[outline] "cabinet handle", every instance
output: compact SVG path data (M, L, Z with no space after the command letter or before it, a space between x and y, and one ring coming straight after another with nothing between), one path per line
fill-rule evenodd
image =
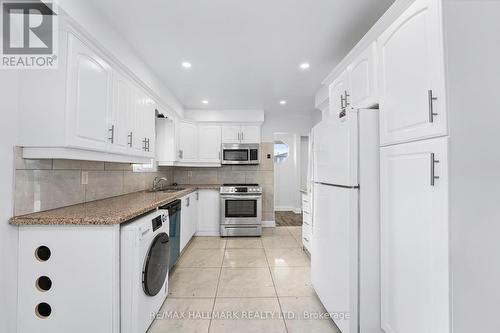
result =
M189 196L186 200L186 207L189 207L190 205L190 198Z
M241 141L244 141L244 134L245 133L241 132Z
M132 147L133 141L133 132L129 132L128 137L128 143L129 147Z
M108 139L113 145L114 141L114 125L112 125L111 128L108 129L109 133L110 133L110 137L108 137Z
M142 149L144 150L142 151L146 151L147 149L147 145L146 147L147 143L147 139L145 137L142 141L143 145Z
M196 192L196 200L199 201L199 192Z
M309 222L304 221L303 222L303 223L309 226L311 225L308 223Z
M179 158L182 159L183 157L183 150L180 149L179 152Z
M307 242L309 242L309 239L307 237L303 237L303 239Z
M439 113L435 113L434 110L433 102L437 100L438 98L433 96L433 92L432 90L428 90L428 94L429 112L429 122L432 123L434 122L434 116L437 116L438 114Z
M346 109L349 105L350 105L348 101L348 97L350 97L350 93L349 95L346 89L344 93L345 95L345 100L344 98L345 104Z
M440 163L440 161L438 160L436 160L435 155L434 153L431 153L430 162L431 160L431 167L430 165L431 171L431 178L430 182L431 186L435 186L435 180L440 178L440 177L435 175L435 164Z

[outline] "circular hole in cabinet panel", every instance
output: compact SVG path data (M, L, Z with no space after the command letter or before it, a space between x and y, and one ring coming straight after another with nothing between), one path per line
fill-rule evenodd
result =
M50 278L46 276L40 276L36 281L36 286L39 291L46 291L50 290L51 286L52 286L52 282Z
M46 261L50 258L51 254L51 253L50 249L46 246L42 245L37 248L35 252L35 257L40 261Z
M44 319L48 318L50 315L52 310L50 305L44 302L40 303L36 306L35 311L36 314L39 318Z

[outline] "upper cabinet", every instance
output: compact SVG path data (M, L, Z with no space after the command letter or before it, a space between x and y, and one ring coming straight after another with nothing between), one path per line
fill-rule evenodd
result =
M111 69L106 62L77 38L70 34L68 41L68 85L67 89L68 99L67 111L68 121L68 145L73 147L105 150L108 144L112 139L112 130L108 131L108 115L110 112L112 91L111 86L112 82Z
M329 87L329 100L330 102L329 107L330 111L328 117L338 117L348 106L348 99L350 98L349 89L348 79L348 75L347 71L343 71L335 80Z
M201 125L201 123L198 127L198 147L199 153L198 157L200 162L205 163L221 163L221 127L216 125Z
M23 146L23 158L48 158L76 159L133 163L145 163L155 156L155 113L156 103L139 83L121 72L120 65L115 63L88 40L77 34L76 30L63 27L60 32L59 44L68 47L61 47L59 68L49 71L30 72L20 73L20 94L19 117L23 125L19 133L19 145Z
M198 158L198 128L196 124L189 122L183 121L179 121L179 141L178 160L181 162L197 162Z
M349 78L350 87L349 91L350 97L347 102L357 108L369 108L378 104L377 78L376 71L376 44L374 41L370 46L357 56L347 69Z
M342 115L347 108L356 108L354 109L374 107L378 104L376 61L376 43L372 43L369 47L359 54L351 63L332 83L329 87L329 112L328 116L338 117Z
M261 129L259 125L223 125L222 128L222 143L261 143Z
M421 139L447 134L447 121L445 97L443 42L440 1L430 0L416 0L378 39L378 50L380 89L380 142L384 145Z

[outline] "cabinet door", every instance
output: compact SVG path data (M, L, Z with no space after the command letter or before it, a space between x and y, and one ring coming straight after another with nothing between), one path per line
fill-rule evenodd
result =
M191 237L190 235L191 229L190 224L192 223L191 218L191 199L189 195L181 198L181 213L180 236L180 251L182 251L189 241Z
M222 142L225 143L240 143L241 133L241 127L239 126L222 126Z
M357 109L362 108L367 108L375 106L378 102L376 72L376 43L374 42L354 60L348 68L350 89L350 101L353 107Z
M131 117L132 121L132 131L131 129L132 137L132 149L135 154L142 155L145 153L145 133L144 129L145 125L145 117L144 113L145 109L146 98L142 91L137 87L134 86L132 90L132 105L131 103L132 111Z
M146 144L145 155L148 157L153 158L155 157L156 137L155 121L156 117L156 105L151 98L147 97L147 101L145 105L144 114L144 135L146 140L147 140Z
M191 194L191 202L192 204L190 208L191 210L190 214L191 218L190 225L190 238L194 236L197 231L198 227L198 218L199 216L198 213L200 196L199 198L199 192L197 191Z
M198 125L198 152L199 150L198 158L200 162L205 162L220 163L221 158L220 154L221 148L221 126L205 125Z
M260 143L261 141L261 137L260 126L252 125L244 125L246 126L241 126L241 142L244 143Z
M69 146L104 151L108 149L109 135L108 120L109 116L112 96L111 81L112 79L110 66L86 45L72 34L68 34L68 130L67 137Z
M203 189L198 191L199 195L198 210L198 224L197 231L198 235L203 236L210 236L219 235L220 227L220 198L218 190L210 189Z
M132 113L133 109L132 100L132 93L131 84L128 79L116 72L113 75L113 100L112 115L109 122L112 127L112 139L111 148L114 152L127 153L130 147L130 134L132 130Z
M380 80L380 139L382 145L415 140L447 134L447 125L445 101L443 44L441 22L441 1L427 0L416 0L380 37L378 41L379 74Z
M198 141L197 137L198 133L196 125L188 122L180 121L179 124L179 161L192 162L197 161L198 154L197 151L198 151L197 147Z
M447 138L440 138L381 148L381 288L382 328L389 333L443 333L450 332L449 323L449 258ZM433 175L440 178L434 178L432 186L431 179ZM432 157L440 162L432 163ZM415 320L415 318L425 318L425 320Z
M349 95L348 88L348 74L346 70L329 86L329 98L330 104L329 106L330 110L329 117L338 117L339 113L346 107L346 103L344 100L346 94Z

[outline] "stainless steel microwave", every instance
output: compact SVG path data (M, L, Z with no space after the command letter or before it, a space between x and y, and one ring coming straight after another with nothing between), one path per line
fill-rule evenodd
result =
M260 159L259 144L222 144L222 164L229 165L255 165L259 164Z

